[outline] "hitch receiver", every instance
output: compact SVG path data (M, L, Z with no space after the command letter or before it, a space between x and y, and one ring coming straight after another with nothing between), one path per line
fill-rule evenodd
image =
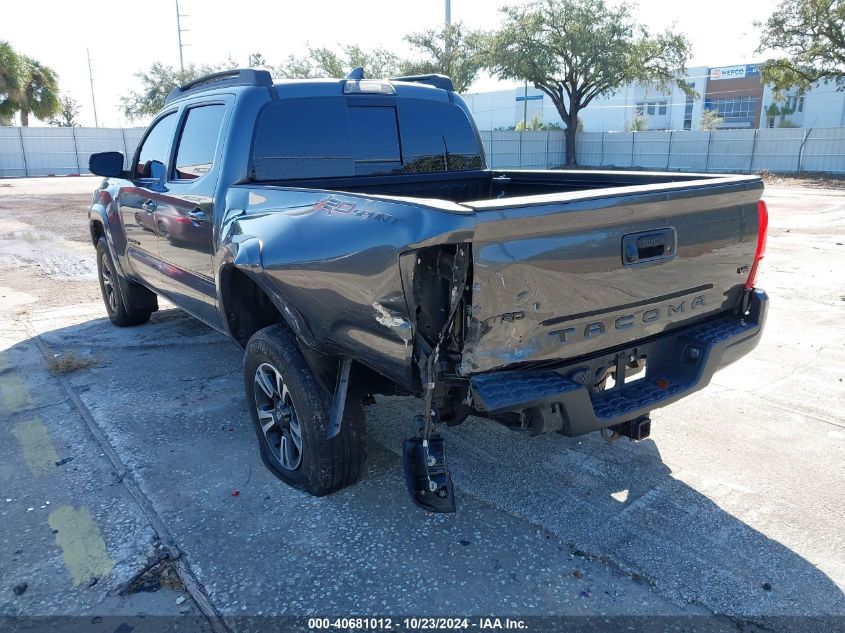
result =
M646 439L650 434L650 427L651 421L649 415L645 415L640 417L620 424L611 428L620 435L625 436L634 441L638 441Z

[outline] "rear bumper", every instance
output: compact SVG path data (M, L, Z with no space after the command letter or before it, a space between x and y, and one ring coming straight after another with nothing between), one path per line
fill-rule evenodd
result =
M479 413L493 417L519 414L523 424L535 429L558 431L573 436L617 425L674 402L706 386L717 370L737 360L755 348L759 341L767 315L768 299L763 291L755 290L750 294L748 312L744 317L725 315L665 334L642 343L600 354L550 370L510 370L476 375L471 380L473 403ZM618 367L621 376L628 358L646 356L646 377L593 394L592 386L608 367Z

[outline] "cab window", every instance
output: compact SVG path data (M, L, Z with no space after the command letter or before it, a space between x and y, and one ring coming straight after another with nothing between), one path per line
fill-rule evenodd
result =
M216 104L194 107L189 109L179 139L172 178L179 180L192 180L200 177L211 170L225 110L224 104Z
M145 138L138 155L138 160L133 170L135 178L159 178L163 176L169 153L176 123L176 115L175 112L166 115L155 123Z
M473 126L466 113L457 105L429 100L401 99L391 101L322 98L284 99L264 107L256 125L252 162L252 179L256 181L404 174L482 169L481 149Z

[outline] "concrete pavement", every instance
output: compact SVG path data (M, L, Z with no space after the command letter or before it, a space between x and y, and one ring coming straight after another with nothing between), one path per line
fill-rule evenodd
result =
M8 421L0 429L3 539L0 613L134 612L115 603L119 588L157 552L155 520L162 522L211 606L223 615L309 614L688 615L720 613L729 628L754 622L767 629L793 629L797 621L769 618L801 615L800 627L828 630L845 619L845 500L845 331L841 325L845 312L845 191L786 189L767 190L771 216L769 249L759 280L772 299L767 331L755 353L717 375L710 388L654 413L651 439L607 445L600 437L523 436L489 421L474 419L446 431L448 456L458 490L458 514L428 516L407 501L397 453L419 404L409 399L381 399L367 410L371 452L363 481L338 494L316 500L284 486L263 469L242 397L241 353L225 339L176 309L161 310L149 325L121 330L110 326L99 303L56 296L50 277L0 274L3 334L0 394ZM48 372L43 349L91 361L61 380ZM52 526L56 524L86 535L76 572ZM173 613L178 592L168 589L143 595L148 613ZM112 457L131 476L143 503L115 478ZM45 502L69 509L51 522ZM107 445L107 452L87 430L86 415ZM31 587L20 596L10 589L22 581ZM99 578L90 588L83 578Z

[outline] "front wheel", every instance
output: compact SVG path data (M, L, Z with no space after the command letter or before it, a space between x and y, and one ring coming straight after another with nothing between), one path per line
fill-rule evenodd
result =
M247 343L244 361L244 378L247 404L258 438L262 460L271 472L288 484L316 496L329 494L355 482L361 474L366 456L366 435L362 404L354 398L347 399L340 433L329 440L326 436L332 397L324 398L291 332L280 324L259 330Z
M159 221L157 225L158 229L158 233L161 238L165 239L168 243L173 244L174 242L172 236L169 232L164 222Z
M122 327L142 324L149 321L152 310L134 308L124 297L120 279L104 238L100 238L96 247L99 283L104 302L110 321L115 325Z

